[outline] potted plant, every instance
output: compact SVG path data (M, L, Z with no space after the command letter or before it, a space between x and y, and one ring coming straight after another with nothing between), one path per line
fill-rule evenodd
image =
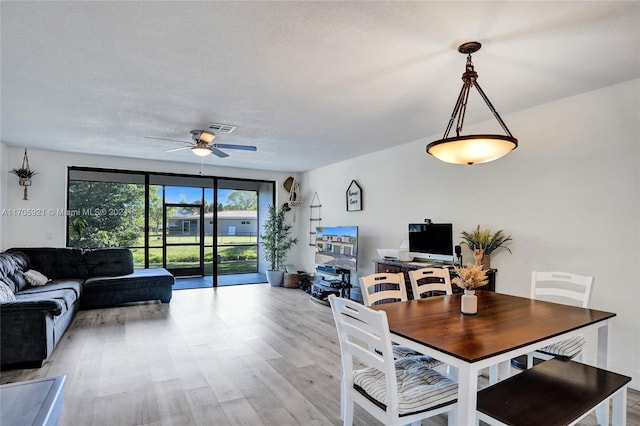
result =
M9 172L19 177L19 185L24 187L23 196L23 200L28 200L28 187L31 186L31 178L38 173L29 169L27 164L26 168L23 164L23 167L19 168L14 168ZM26 157L26 149L25 151L25 159Z
M503 248L507 250L511 253L511 250L505 246L506 243L512 240L511 236L505 235L504 231L502 230L492 233L490 229L481 229L479 225L474 231L470 232L463 231L461 234L463 241L460 243L467 246L473 253L477 264L482 264L486 269L490 269L490 255L499 248Z
M271 286L280 286L283 280L284 272L282 268L288 252L299 240L290 236L292 226L285 222L285 210L274 205L269 207L269 214L263 228L264 232L261 236L261 244L264 249L264 257L270 264L270 268L267 272L267 280Z
M9 173L11 173L19 177L19 184L22 186L30 186L32 177L38 173L27 168L17 168L12 169Z

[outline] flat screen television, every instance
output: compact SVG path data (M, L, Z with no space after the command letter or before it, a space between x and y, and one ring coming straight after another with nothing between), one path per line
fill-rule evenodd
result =
M409 249L410 255L419 260L421 259L445 262L454 262L453 235L453 229L452 224L444 223L421 223L419 224L409 224Z
M316 228L315 249L315 264L331 268L340 269L357 270L358 236L358 226L326 226Z

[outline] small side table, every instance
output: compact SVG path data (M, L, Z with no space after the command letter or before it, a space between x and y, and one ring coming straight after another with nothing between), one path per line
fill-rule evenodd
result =
M48 378L32 380L8 384L0 386L0 426L39 426L43 425L50 426L57 425L63 404L64 384L67 376L58 376Z

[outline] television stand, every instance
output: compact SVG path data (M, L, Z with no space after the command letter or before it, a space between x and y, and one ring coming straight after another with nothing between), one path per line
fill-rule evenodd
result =
M318 279L311 285L311 296L320 300L326 301L329 295L334 294L339 297L348 298L350 299L351 295L350 270L336 268L329 271L324 267L317 267L316 270L318 273Z
M449 269L452 278L456 276L452 266L454 264L443 263L432 266L426 263L418 262L411 262L391 261L384 259L375 259L375 271L378 273L404 273L405 282L408 283L410 282L408 274L409 270L414 270L426 267L439 267ZM488 284L485 288L490 291L495 291L495 284L497 269L491 269L487 271ZM463 292L460 288L453 284L452 288L454 292ZM412 297L411 285L407 285L408 296Z

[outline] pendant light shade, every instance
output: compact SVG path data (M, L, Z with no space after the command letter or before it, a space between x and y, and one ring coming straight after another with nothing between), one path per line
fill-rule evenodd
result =
M463 85L449 122L442 139L429 143L426 148L427 153L445 162L456 164L472 164L489 162L502 157L517 147L518 141L511 133L477 82L477 76L472 63L471 54L479 50L482 45L477 42L467 42L458 48L459 53L467 54L466 68L462 77ZM487 105L507 135L480 134L476 135L461 135L466 111L469 92L472 86L476 88ZM456 122L456 137L448 137L455 120Z

